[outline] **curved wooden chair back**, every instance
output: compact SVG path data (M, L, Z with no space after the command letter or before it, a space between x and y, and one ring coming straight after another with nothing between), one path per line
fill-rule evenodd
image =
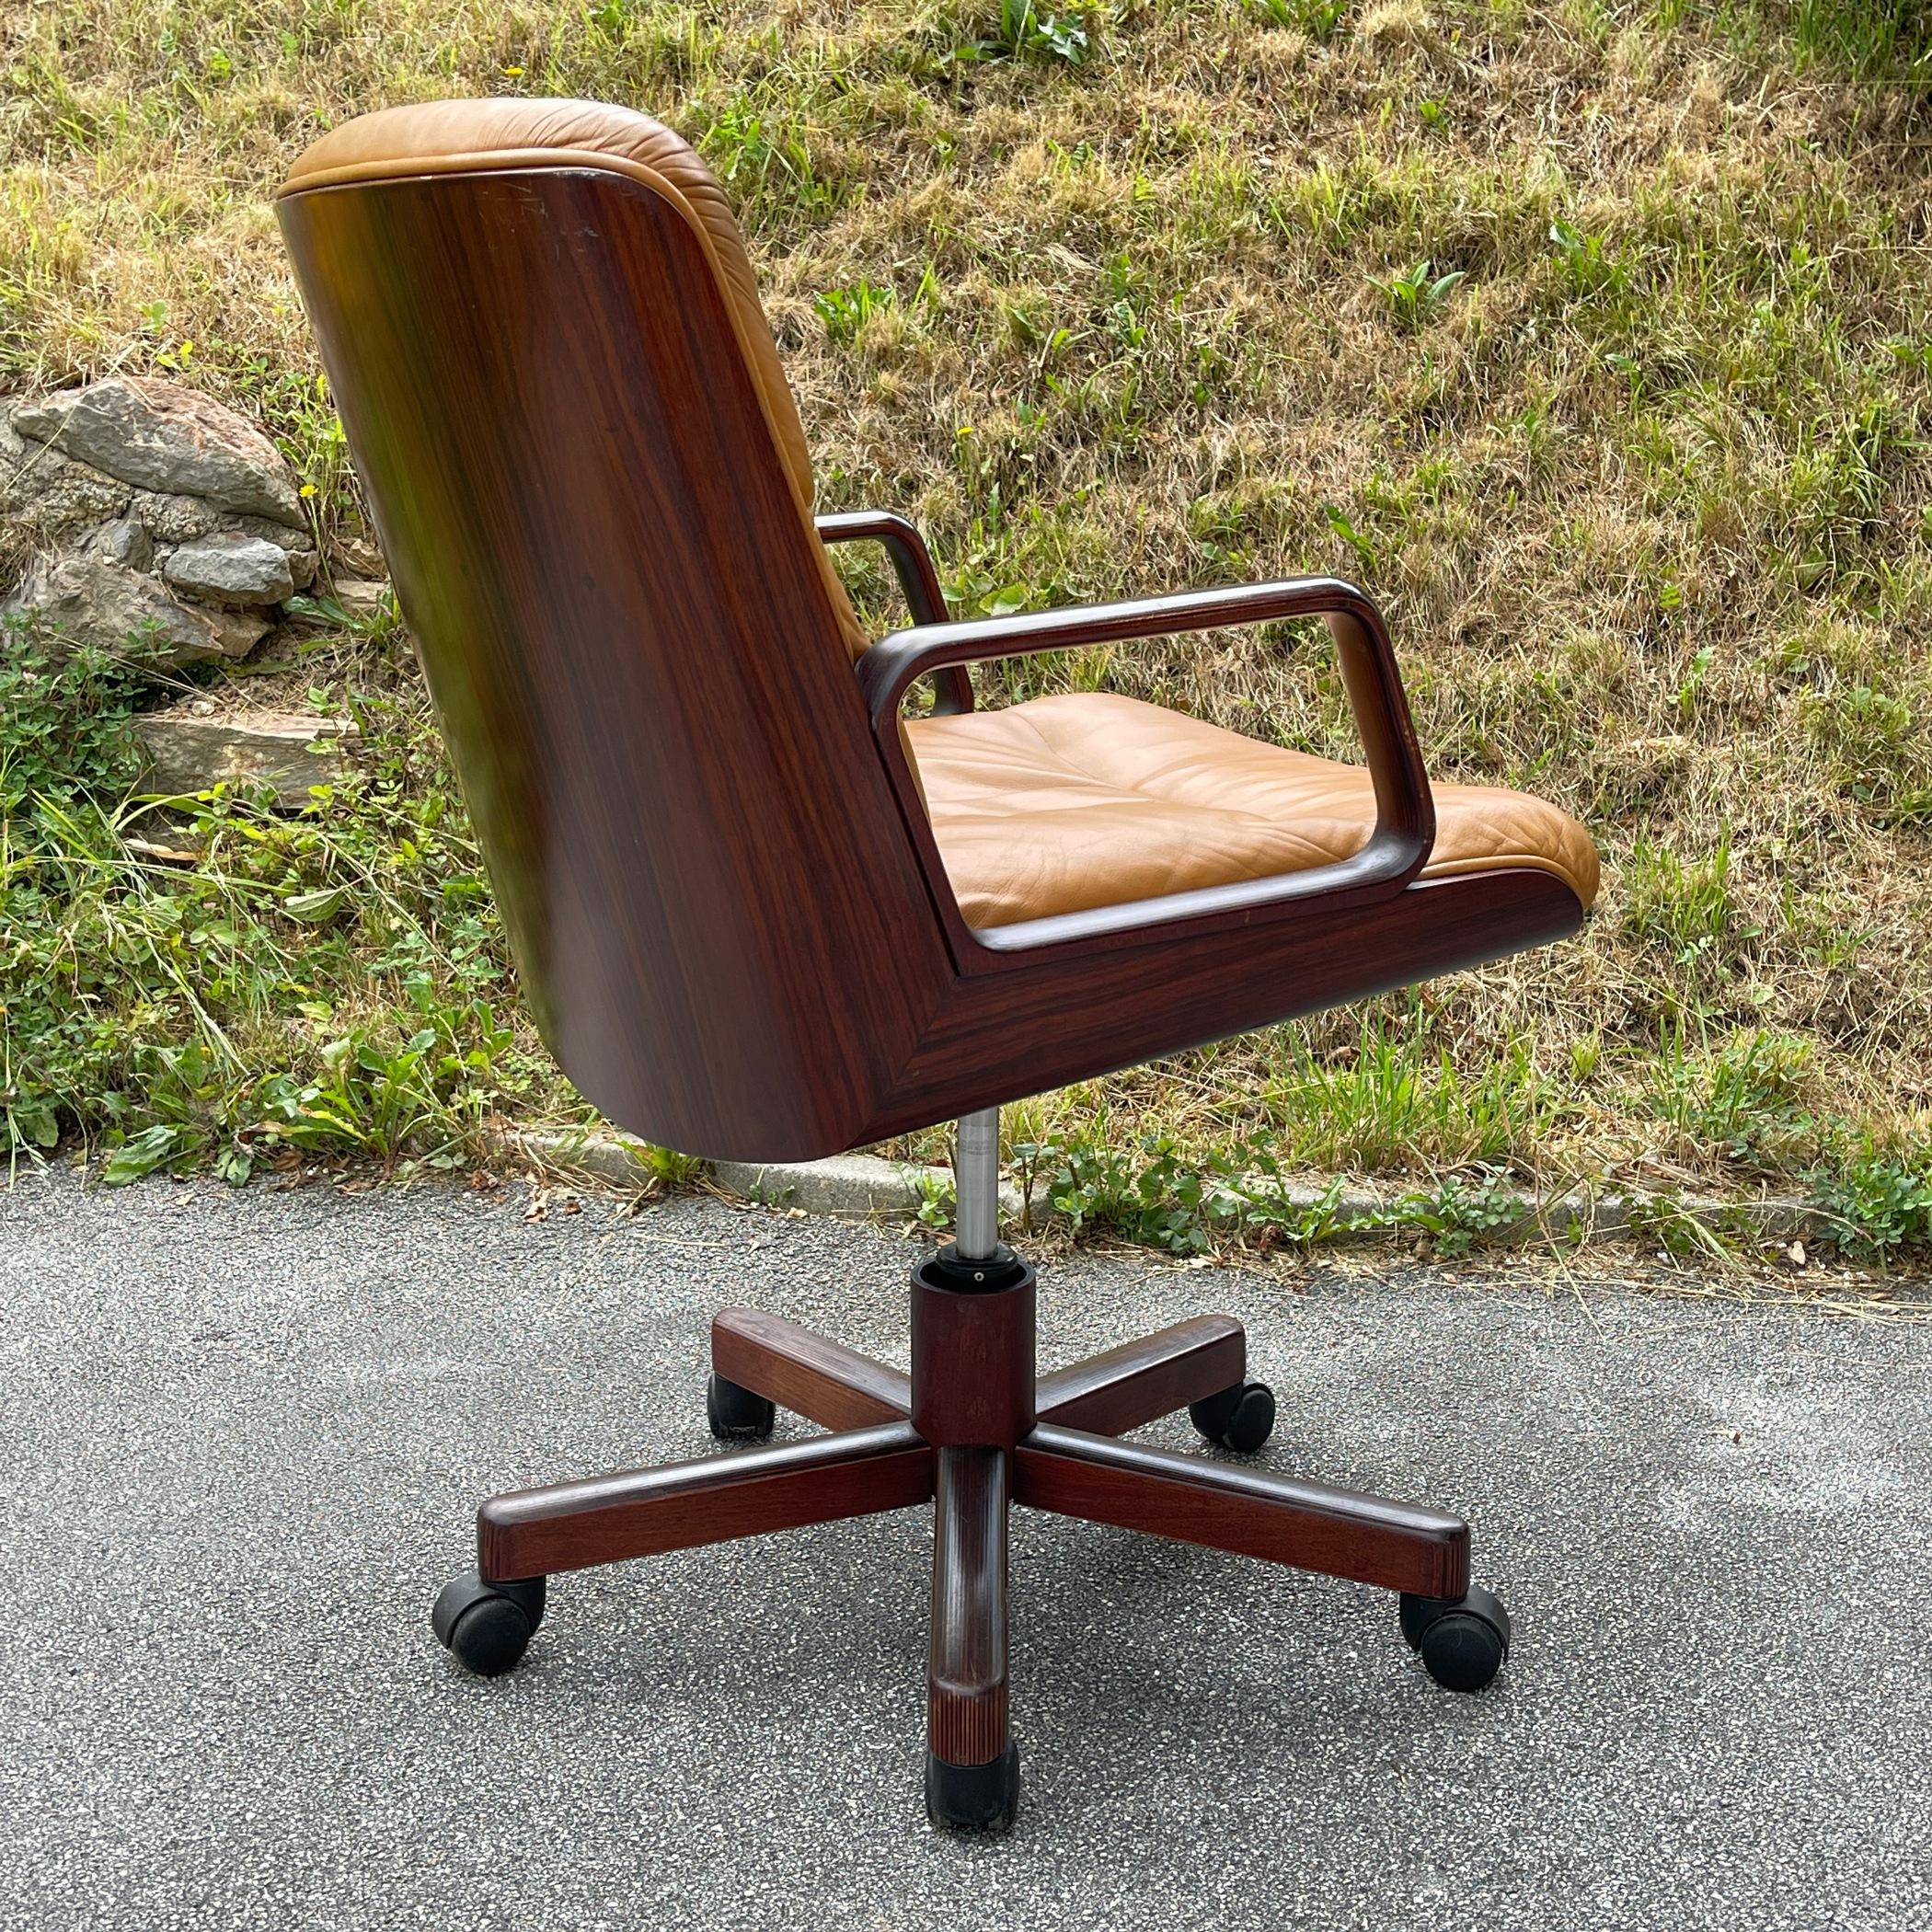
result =
M1511 861L1421 878L1435 828L1432 798L1380 614L1351 586L1309 578L960 624L925 623L868 650L811 524L809 459L729 207L690 149L647 117L582 102L466 100L351 121L309 150L282 192L280 213L347 431L545 1038L584 1095L627 1129L694 1154L755 1161L826 1154L1515 951L1576 929L1585 899L1550 870ZM1333 864L977 932L966 926L894 720L913 678L984 658L1306 615L1330 626L1374 776L1377 824L1366 845Z
M846 1144L949 970L941 929L853 677L854 628L786 459L714 249L684 194L643 169L537 155L290 184L280 214L341 416L545 1039L585 1097L633 1132L696 1153L757 1160Z

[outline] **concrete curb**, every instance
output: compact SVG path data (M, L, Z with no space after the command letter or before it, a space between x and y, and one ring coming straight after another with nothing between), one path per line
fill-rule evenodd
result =
M1491 1237L1502 1241L1532 1238L1538 1231L1589 1239L1656 1240L1669 1229L1786 1242L1810 1236L1819 1218L1815 1210L1795 1197L1726 1200L1579 1188L1551 1198L1509 1190L1489 1197L1499 1206L1512 1206L1516 1214ZM710 1176L722 1191L750 1201L846 1220L913 1219L929 1201L946 1201L951 1190L950 1169L849 1154L811 1162L712 1163ZM1412 1211L1432 1198L1417 1189L1331 1188L1313 1181L1282 1186L1277 1197L1284 1209L1321 1225L1320 1240L1414 1239L1427 1230ZM501 1136L502 1149L542 1169L591 1179L621 1191L637 1191L655 1179L653 1170L631 1143L610 1133L518 1131ZM1022 1225L1020 1191L1008 1179L1001 1184L1001 1219L1009 1227ZM1037 1228L1057 1218L1047 1205L1043 1186L1035 1185L1030 1225Z
M850 1154L814 1161L785 1163L710 1163L710 1176L721 1190L749 1201L853 1221L915 1216L927 1201L949 1197L952 1183L950 1168L890 1161L869 1156ZM532 1131L505 1133L500 1142L505 1150L540 1167L592 1179L627 1192L648 1185L654 1177L647 1161L622 1136ZM1017 1222L1022 1213L1019 1191L1012 1180L1002 1180L1001 1217Z

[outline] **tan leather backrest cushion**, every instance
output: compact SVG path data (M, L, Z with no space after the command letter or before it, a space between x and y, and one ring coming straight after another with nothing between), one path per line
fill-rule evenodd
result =
M704 163L683 138L645 114L601 103L556 99L487 98L407 105L358 117L318 139L296 160L280 192L284 194L347 183L407 178L425 174L547 167L609 167L640 180L677 207L698 233L726 295L741 346L802 517L811 524L815 486L805 436L757 292L755 279L730 204ZM837 622L855 658L868 644L822 546L814 543Z

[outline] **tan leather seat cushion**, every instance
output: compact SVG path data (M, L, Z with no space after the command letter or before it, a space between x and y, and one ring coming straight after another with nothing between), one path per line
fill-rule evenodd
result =
M320 137L299 156L279 192L285 195L328 187L428 175L547 167L604 167L629 175L669 199L697 230L724 289L740 343L800 512L811 521L815 483L805 435L759 298L755 279L730 204L704 162L682 137L649 116L622 107L575 99L494 98L406 105L358 116ZM822 546L821 562L829 599L849 651L855 657L868 645Z
M1304 869L1351 857L1369 839L1375 815L1368 771L1264 743L1123 696L1073 693L1029 701L1008 708L914 720L908 730L938 845L967 923L983 928ZM1526 866L1560 878L1587 909L1598 890L1598 857L1587 831L1565 812L1535 798L1495 788L1435 785L1438 834L1424 878Z

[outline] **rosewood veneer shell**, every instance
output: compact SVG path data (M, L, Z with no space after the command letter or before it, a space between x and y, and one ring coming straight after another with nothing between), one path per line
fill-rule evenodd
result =
M896 694L929 671L960 704L959 662L1041 646L1039 617L936 627L930 559L894 518L827 519L829 537L889 543L924 626L872 648L854 670L811 522L801 515L703 245L680 208L634 178L593 167L490 167L308 189L282 198L279 213L358 467L466 796L538 1026L567 1074L608 1117L651 1141L712 1157L755 1160L821 1156L1512 952L1574 930L1582 908L1550 874L1519 868L1402 885L1425 857L1432 817L1385 632L1361 592L1324 582L1193 593L1053 617L1065 642L1305 612L1334 627L1386 809L1386 839L1314 899L1304 875L1050 922L1051 933L975 933L960 919L903 753Z

